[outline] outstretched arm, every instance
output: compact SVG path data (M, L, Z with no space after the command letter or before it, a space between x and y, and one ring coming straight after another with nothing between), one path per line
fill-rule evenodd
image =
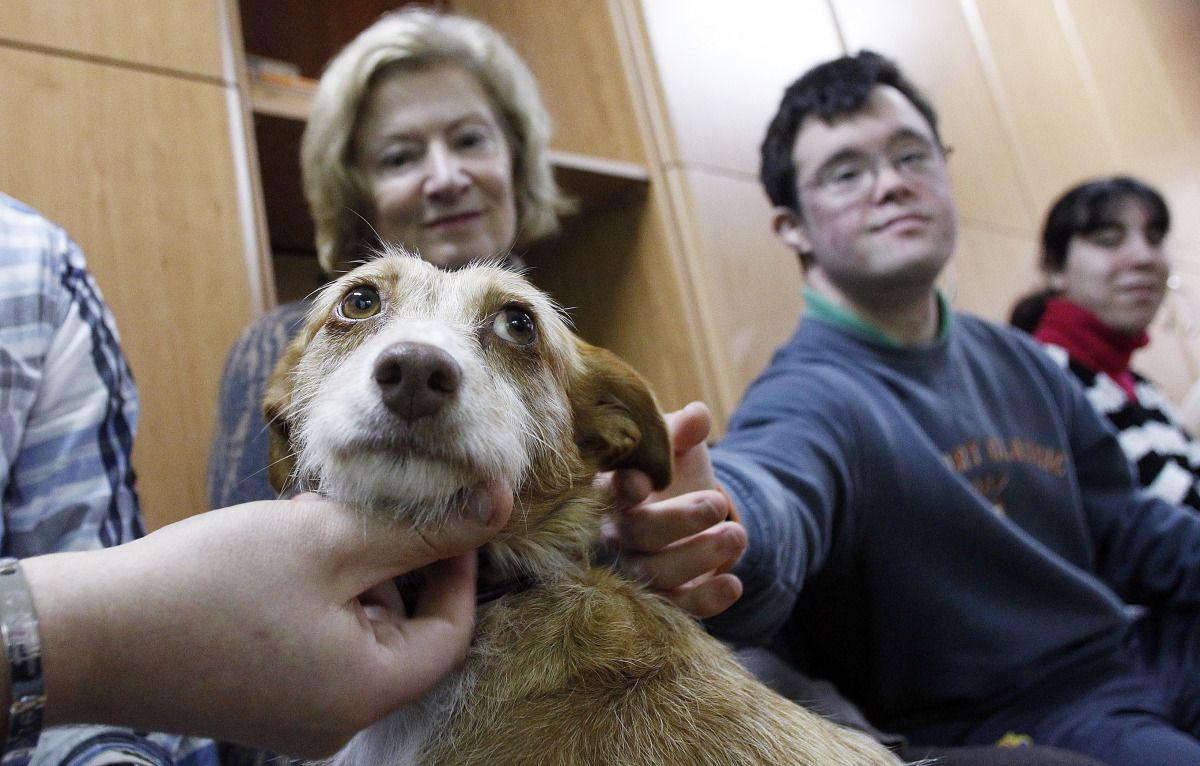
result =
M748 545L745 531L739 523L731 520L731 501L718 489L705 439L711 430L711 414L706 406L695 401L679 411L665 415L674 450L673 482L664 491L652 494L648 476L637 470L620 470L608 477L618 507L605 527L606 540L619 551L618 565L625 571L645 582L696 617L707 618L723 612L742 595L740 579L728 572Z
M22 561L41 623L48 724L91 722L191 733L255 745L296 756L319 757L333 753L356 732L425 692L463 660L474 625L474 550L503 527L513 503L507 486L478 489L462 518L436 531L421 534L390 521L367 517L309 494L293 501L263 501L205 513L161 529L140 540L110 549L39 556ZM430 563L430 577L408 615L391 578Z

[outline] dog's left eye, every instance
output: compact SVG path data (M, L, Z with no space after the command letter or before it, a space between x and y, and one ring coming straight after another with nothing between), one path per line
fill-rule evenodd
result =
M535 324L529 313L523 309L516 307L506 307L497 313L493 321L493 328L497 335L506 341L518 345L526 345L532 342L535 336Z
M378 314L381 308L381 301L378 291L368 286L361 286L352 290L344 296L339 308L343 317L352 320L361 320L369 318Z

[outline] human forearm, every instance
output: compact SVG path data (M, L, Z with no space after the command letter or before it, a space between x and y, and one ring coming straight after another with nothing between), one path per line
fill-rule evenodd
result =
M747 544L741 558L732 571L744 584L743 596L728 610L705 621L708 629L721 638L737 642L756 642L762 637L774 635L790 614L804 579L809 553L818 542L805 533L805 528L797 514L792 511L794 501L774 477L753 464L725 454L716 456L716 476L739 509L740 521L746 532Z
M47 699L54 702L47 708L44 721L46 726L70 723L93 722L118 723L120 716L109 714L98 716L99 711L112 711L111 696L120 693L109 677L117 666L126 664L127 652L112 652L110 646L123 646L122 636L130 632L127 626L131 619L130 601L116 597L122 593L139 593L144 587L128 583L127 567L122 566L123 557L104 549L53 554L25 559L22 564L34 593L41 637L43 674Z
M483 543L502 526L512 505L509 491L482 487L460 521L419 535L392 522L368 518L319 499L257 503L207 513L161 529L139 541L109 549L29 558L23 562L40 618L47 697L46 724L89 722L186 733L248 743L307 758L329 754L360 729L421 694L462 660L473 628L474 558L463 554ZM434 562L413 613L409 614L391 581L395 575Z

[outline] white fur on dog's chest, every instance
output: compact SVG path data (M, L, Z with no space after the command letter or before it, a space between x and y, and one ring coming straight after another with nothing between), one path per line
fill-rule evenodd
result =
M351 742L322 766L416 766L421 763L420 756L431 739L443 731L457 700L463 692L463 671L459 670L449 675L427 694L393 713L381 721L356 735Z

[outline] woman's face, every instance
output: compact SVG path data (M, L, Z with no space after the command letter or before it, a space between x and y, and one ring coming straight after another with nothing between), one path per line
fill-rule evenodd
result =
M1086 235L1077 235L1069 242L1064 271L1052 277L1052 285L1060 287L1065 297L1091 312L1112 329L1129 334L1141 333L1150 324L1163 300L1170 271L1170 264L1162 246L1165 232L1151 225L1149 213L1136 199L1130 198L1120 204L1112 223Z
M395 72L383 78L369 91L355 136L356 162L365 176L373 208L368 218L384 241L417 250L423 259L444 268L453 268L506 251L516 238L517 222L511 150L491 102L474 75L454 64L439 64L428 68Z

